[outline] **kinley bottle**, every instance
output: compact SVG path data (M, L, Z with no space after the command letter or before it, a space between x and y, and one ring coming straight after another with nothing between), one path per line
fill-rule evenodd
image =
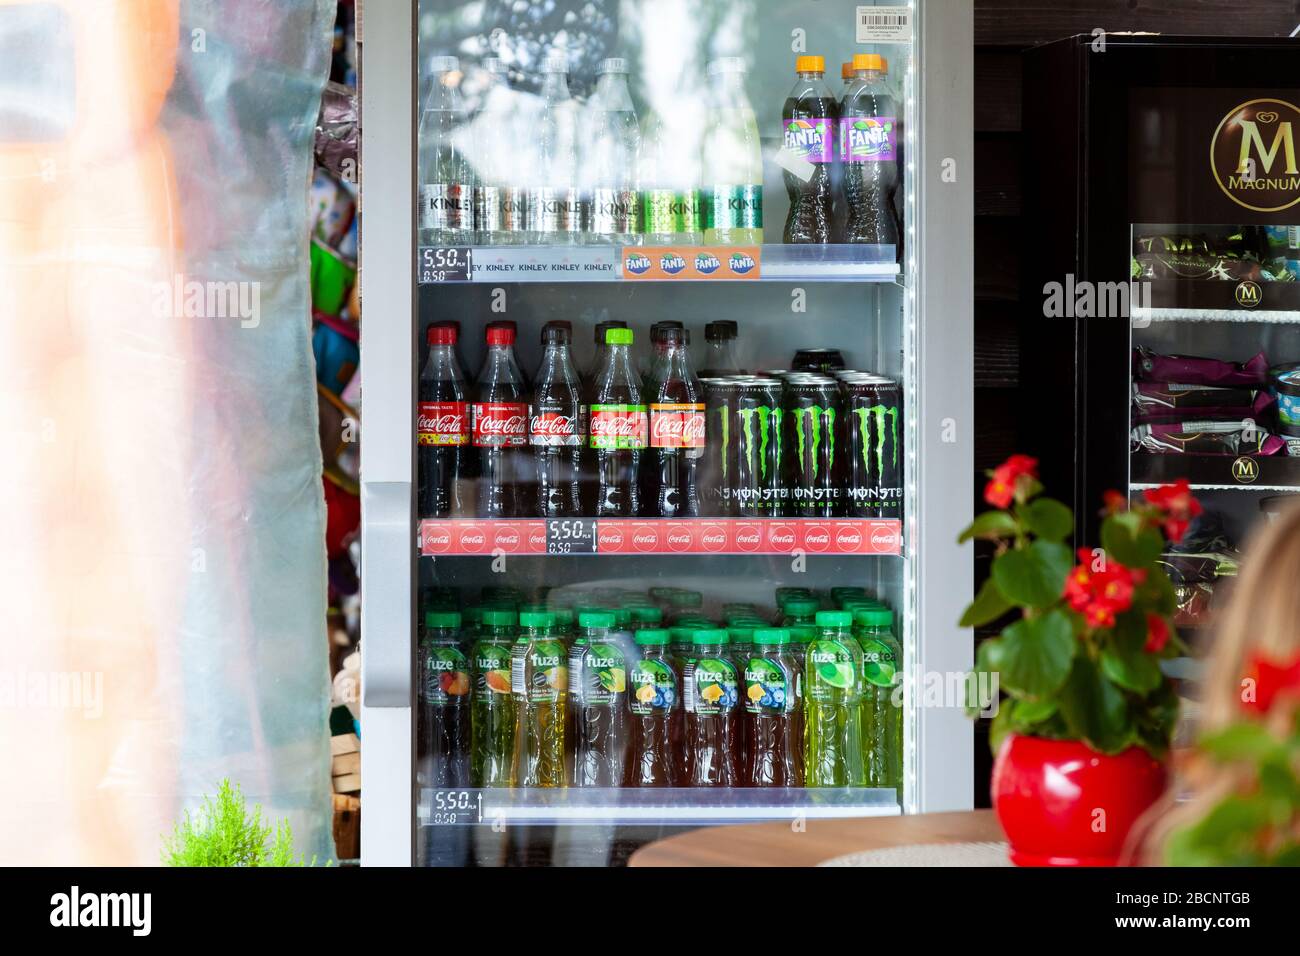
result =
M470 786L470 666L461 646L461 614L449 611L430 611L425 614L425 632L420 646L421 676L419 687L418 749L417 780L421 786L435 788L460 788Z
M744 785L759 787L803 787L802 701L797 691L799 669L792 648L790 631L783 628L758 628L753 633L753 642L744 670L744 717L748 746L742 781Z
M611 633L615 623L614 614L602 611L579 611L579 632L569 652L570 719L573 732L571 785L583 787L617 787L623 782L627 744L627 660L623 648Z
M726 653L729 636L727 631L720 629L700 629L693 634L693 656L688 660L683 677L685 728L684 754L687 786L733 786L738 781L734 761L738 731L738 691L736 670Z
M586 207L578 188L576 109L568 87L568 64L561 55L543 59L541 66L543 107L539 140L537 168L529 172L541 178L530 187L527 218L535 242L542 244L573 244L580 241L586 224Z
M595 93L590 104L592 119L587 160L583 165L583 174L589 177L590 197L587 241L593 244L633 245L640 242L639 221L640 203L637 188L637 163L640 152L640 130L635 111L627 86L627 62L620 58L602 60Z
M861 693L862 651L852 632L852 614L844 611L819 611L816 616L817 635L807 646L805 670L805 785L811 787L864 787L867 781L863 753Z
M863 651L864 700L864 754L867 765L868 785L875 787L900 787L902 782L902 706L894 701L895 689L902 680L902 651L892 631L893 613L887 607L859 609L855 613L858 639Z
M727 57L709 63L707 71L714 83L712 107L704 138L702 164L704 178L702 196L703 240L706 245L757 245L763 242L762 188L763 184L762 153L756 116L744 90L745 68L743 58Z
M516 701L512 692L512 654L517 618L516 611L497 608L487 608L482 611L479 636L471 652L473 692L472 715L472 752L471 779L474 787L513 787L515 782L513 773L517 717Z
M678 762L674 754L672 727L674 716L680 707L678 677L667 654L670 632L659 628L646 628L636 631L634 638L639 656L630 671L628 705L630 713L629 728L630 747L625 784L630 787L676 787Z
M459 59L453 56L438 56L431 61L434 83L421 118L419 131L420 177L418 225L420 244L440 246L462 246L472 244L474 236L473 195L473 171L456 138L467 119L457 90L460 77Z
M519 718L519 727L516 737L515 777L519 786L546 788L564 786L565 734L568 699L567 651L555 628L555 615L547 611L528 611L519 613L520 634L513 649L511 683Z

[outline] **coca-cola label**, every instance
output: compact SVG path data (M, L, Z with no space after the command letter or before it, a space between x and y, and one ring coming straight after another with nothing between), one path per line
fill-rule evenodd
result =
M647 409L645 405L609 404L591 406L589 423L590 433L590 446L594 449L643 449L647 447L648 435Z
M687 403L683 404L653 404L649 405L650 446L658 448L704 448L706 439L706 408L704 404Z
M521 446L528 443L528 407L522 403L497 402L473 403L473 445L480 447L509 446Z
M584 437L579 419L572 411L557 411L535 406L530 413L529 436L531 444L535 446L581 446Z
M418 406L417 423L417 441L418 445L447 446L466 445L469 441L469 428L467 402L420 402Z

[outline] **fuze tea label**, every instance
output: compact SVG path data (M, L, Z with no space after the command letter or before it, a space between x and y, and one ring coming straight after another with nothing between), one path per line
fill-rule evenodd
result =
M896 158L896 119L890 116L842 118L840 122L840 142L841 154L845 162L893 162Z
M474 687L476 694L510 694L512 690L511 676L512 650L507 644L491 642L478 644L474 650Z
M808 693L811 698L818 701L828 701L841 699L846 695L852 695L856 687L855 661L854 656L846 644L839 640L819 639L809 644Z
M895 650L889 643L875 638L865 638L861 643L863 654L863 676L868 683L880 687L892 687L897 673L897 662Z
M631 687L630 710L634 715L645 716L656 712L673 710L677 697L675 674L670 666L664 661L652 658L639 661L633 667L631 673Z
M756 657L748 660L744 670L745 693L745 710L752 714L767 716L779 715L793 710L794 702L791 677L787 667L779 658Z
M566 649L561 642L553 640L542 640L530 643L524 642L516 645L512 662L512 685L514 693L524 697L531 703L555 703L558 699L560 690L566 687L568 676Z
M814 164L827 164L833 162L833 121L826 118L784 119L784 148Z
M466 657L457 647L446 645L436 645L425 648L423 681L421 686L423 699L426 703L441 705L458 702L454 698L461 698L470 693L469 665Z
M581 682L582 703L589 706L615 706L626 691L626 661L622 650L614 643L598 642L589 646L583 655Z
M736 706L738 699L736 670L730 662L719 658L702 658L689 665L684 676L685 689L684 693L686 710L699 716L712 716L727 712Z

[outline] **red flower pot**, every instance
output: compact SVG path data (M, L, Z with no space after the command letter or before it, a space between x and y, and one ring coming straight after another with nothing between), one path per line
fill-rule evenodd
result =
M1098 753L1082 743L1009 734L999 749L992 774L992 800L1000 823L1010 843L1010 860L1018 866L1116 866L1133 823L1165 792L1167 767L1136 746L1113 756Z

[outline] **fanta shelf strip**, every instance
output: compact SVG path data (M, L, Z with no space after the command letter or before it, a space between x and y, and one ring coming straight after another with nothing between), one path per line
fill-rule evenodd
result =
M784 554L799 551L810 554L859 555L900 555L902 551L902 526L898 519L810 518L703 518L695 519L583 519L594 524L594 553L603 554ZM418 544L422 555L548 554L547 519L423 519L420 524Z

